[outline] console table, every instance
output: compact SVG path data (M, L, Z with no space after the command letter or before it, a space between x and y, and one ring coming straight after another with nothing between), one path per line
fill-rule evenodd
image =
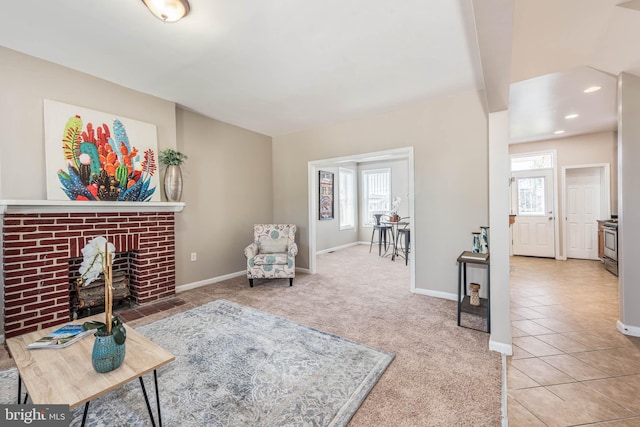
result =
M153 371L154 377L159 426L162 426L160 403L156 370L174 360L175 356L126 325L127 336L126 343L126 355L122 366L108 373L98 373L93 369L91 359L94 336L90 335L65 348L55 349L42 349L28 350L26 346L61 326L56 326L44 329L7 339L6 343L19 371L18 404L26 402L28 396L33 404L68 404L70 409L85 404L82 426L85 422L90 401L135 379L139 379L152 425L156 426L142 376ZM91 320L104 321L104 313L81 319L82 322ZM28 393L21 402L21 388L23 382Z
M464 251L457 259L458 267L458 293L457 316L457 322L458 326L468 327L467 328L479 330L479 329L463 325L461 325L461 315L463 312L482 316L486 318L486 332L490 333L491 329L490 296L490 261L489 254L483 254ZM486 274L487 280L486 284L487 298L480 298L480 306L471 305L470 300L470 296L467 291L467 264L481 265L486 267Z

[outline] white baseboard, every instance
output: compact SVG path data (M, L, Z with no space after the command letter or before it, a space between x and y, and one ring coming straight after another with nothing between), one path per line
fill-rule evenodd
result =
M435 291L418 288L414 288L410 291L413 293L439 298L450 300L457 301L457 294L448 293L439 291Z
M509 423L508 424L507 387L507 364L506 355L502 352L501 363L501 418L501 423L502 427L508 427Z
M622 334L636 337L640 337L640 327L635 326L631 326L623 324L619 319L616 323L617 328Z
M176 286L176 293L178 293L197 288L230 279L243 276L244 274L246 277L246 271L237 272L200 281L182 285ZM307 273L308 275L309 270L305 268L300 268L296 267L296 272Z
M178 293L215 283L234 278L239 277L243 275L246 275L246 271L239 271L241 272L232 273L225 275L221 276L187 284L176 286L176 293Z
M503 354L503 355L510 356L514 353L513 352L512 344L509 344L501 342L495 341L490 336L489 343L489 349Z
M321 251L317 251L316 254L317 255L333 252L338 250L343 249L350 247L356 246L360 243L356 242L353 242L355 243L351 243L331 248L322 250Z

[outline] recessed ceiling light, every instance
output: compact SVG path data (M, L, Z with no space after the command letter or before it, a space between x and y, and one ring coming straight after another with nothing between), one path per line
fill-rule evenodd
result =
M565 119L573 119L579 117L579 115L575 113L567 115L566 114Z
M591 93L599 90L602 88L599 86L591 86L584 90L584 93Z
M563 130L558 130L553 133L555 134L562 134L566 132Z

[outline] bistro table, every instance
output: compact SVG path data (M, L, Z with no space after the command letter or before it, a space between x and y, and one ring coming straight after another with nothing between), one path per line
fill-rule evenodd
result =
M82 425L85 423L90 401L135 379L139 379L152 425L156 426L142 376L153 371L155 387L158 421L161 427L162 422L156 370L174 360L175 356L162 348L125 324L126 332L126 354L123 364L118 368L108 373L98 373L93 369L91 359L92 349L95 338L92 334L64 348L52 349L27 349L27 345L46 335L62 325L59 325L7 339L6 343L19 371L18 388L18 403L25 404L28 396L33 404L67 404L71 409L85 404ZM98 314L72 323L81 323L92 320L104 321L104 314ZM23 382L28 393L20 403L21 386ZM103 420L107 425L109 420Z
M404 256L398 253L398 243L399 227L409 225L410 223L406 221L381 221L381 224L391 227L393 243L392 245L391 260L394 261L397 256ZM385 256L387 255L385 250Z

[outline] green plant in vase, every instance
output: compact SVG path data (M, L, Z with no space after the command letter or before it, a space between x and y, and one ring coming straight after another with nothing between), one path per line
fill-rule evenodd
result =
M160 155L159 157L160 163L166 166L181 166L188 157L184 154L171 148L167 148L160 151Z
M165 194L168 201L175 202L180 201L182 192L182 175L180 167L188 157L186 155L173 149L168 148L161 150L159 158L161 164L166 166L164 178L164 184Z

